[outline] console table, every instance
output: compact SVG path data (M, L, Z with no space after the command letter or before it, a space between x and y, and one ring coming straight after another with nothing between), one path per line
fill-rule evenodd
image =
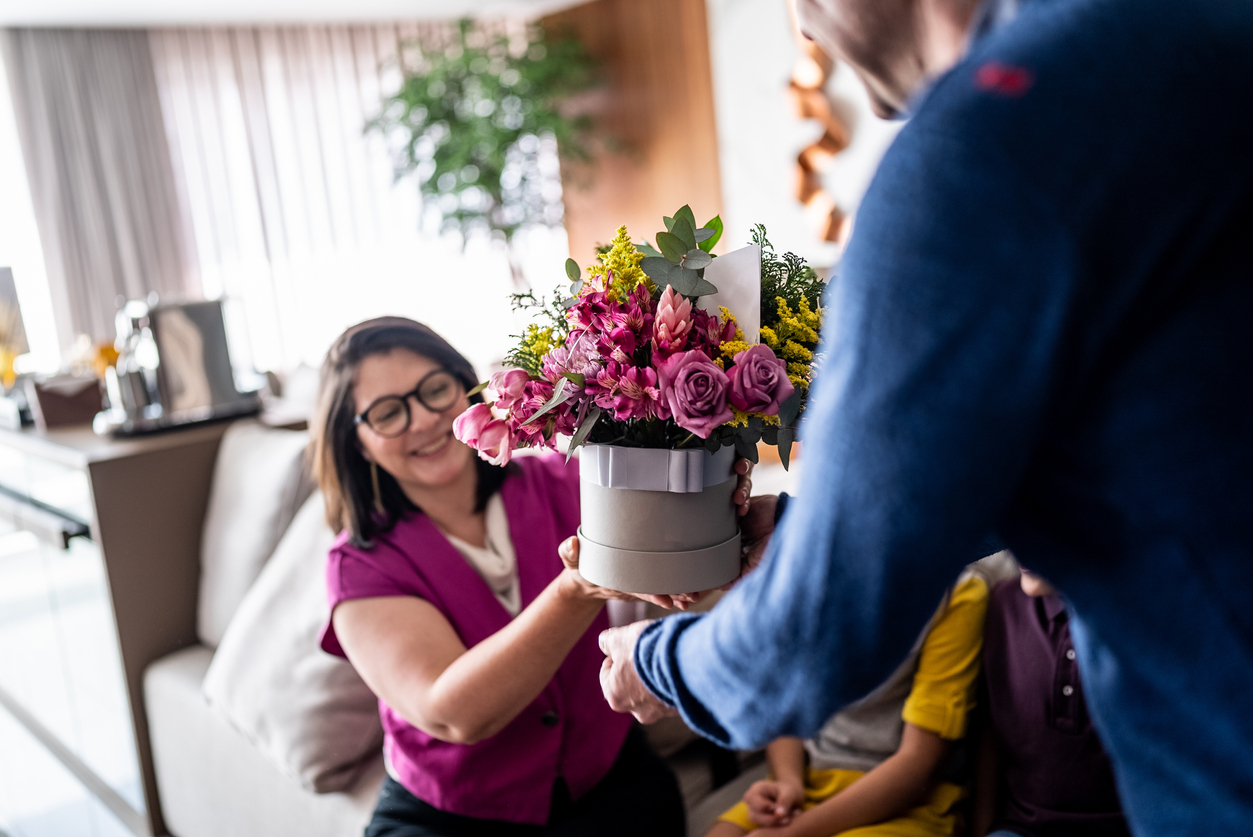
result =
M217 448L227 426L224 422L131 439L101 438L87 427L52 430L0 430L0 712L7 712L130 830L140 837L166 834L160 812L142 697L142 674L150 662L196 641L195 618L201 530Z

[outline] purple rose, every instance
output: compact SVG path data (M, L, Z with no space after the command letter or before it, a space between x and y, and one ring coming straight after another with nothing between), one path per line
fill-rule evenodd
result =
M794 394L794 387L787 375L785 361L775 356L772 350L764 344L757 344L735 355L730 377L729 401L737 409L744 412L777 415L781 404Z
M660 379L661 401L658 412L661 418L672 417L679 426L702 438L708 438L714 429L732 418L732 414L727 405L727 393L729 381L725 373L703 352L693 350L673 355L663 362L658 369ZM661 415L663 406L670 415Z

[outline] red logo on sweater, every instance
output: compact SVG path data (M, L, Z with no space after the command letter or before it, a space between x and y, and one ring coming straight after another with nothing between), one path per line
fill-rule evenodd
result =
M975 85L979 89L1007 97L1018 98L1026 94L1035 81L1031 72L1024 68L991 61L979 67L974 76Z

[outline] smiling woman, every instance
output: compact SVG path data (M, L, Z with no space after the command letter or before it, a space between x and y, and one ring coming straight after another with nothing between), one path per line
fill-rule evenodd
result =
M494 833L544 834L551 827L579 834L681 834L685 825L682 801L674 777L623 716L612 712L599 696L597 634L608 626L602 600L611 594L588 583L558 555L559 546L577 530L579 515L578 471L556 456L522 458L503 468L486 462L453 436L453 419L482 397L468 394L476 382L472 367L457 351L425 325L389 316L351 327L333 346L324 364L314 443L315 464L331 524L340 534L328 557L327 578L332 615L321 640L324 650L348 658L380 700L389 777L366 835Z

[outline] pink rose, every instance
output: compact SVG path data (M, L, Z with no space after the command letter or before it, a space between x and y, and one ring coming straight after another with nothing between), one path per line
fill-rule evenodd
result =
M730 383L729 400L733 407L742 411L777 415L781 404L793 394L794 388L787 375L786 362L775 356L772 350L764 344L757 344L735 355L733 367L730 372Z
M484 392L485 399L503 410L509 410L523 395L524 388L531 377L526 371L519 369L507 369L494 373L491 377L488 385Z
M727 405L727 393L729 381L725 373L702 352L693 350L671 356L659 367L661 395L668 412L679 426L702 438L708 438L714 429L732 418L732 414Z

